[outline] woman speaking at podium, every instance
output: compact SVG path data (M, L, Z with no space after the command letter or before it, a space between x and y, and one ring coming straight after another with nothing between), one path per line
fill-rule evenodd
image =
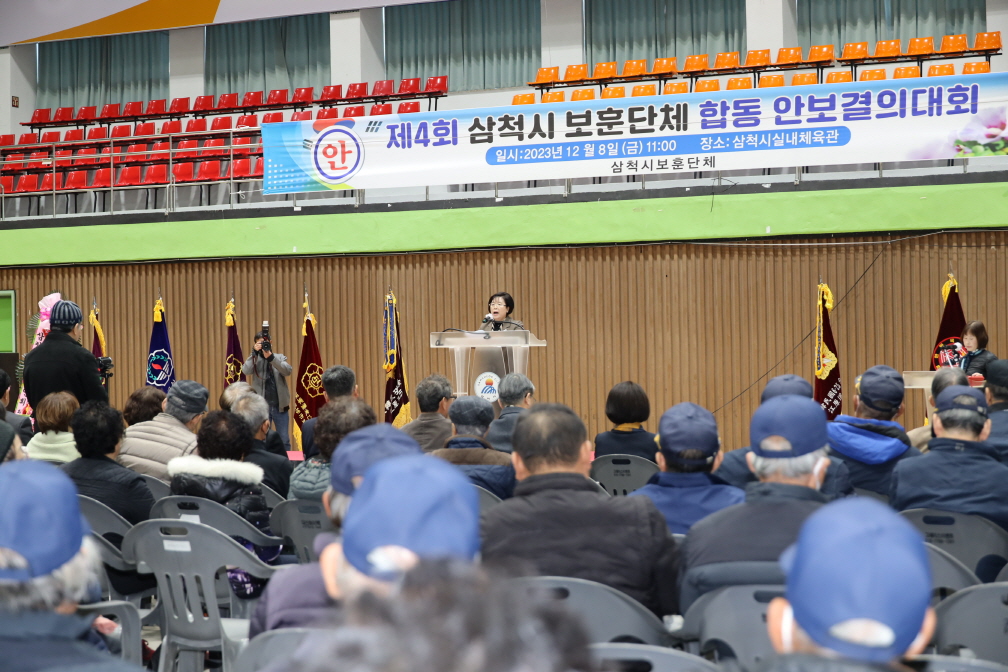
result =
M514 299L506 292L499 292L492 295L488 301L488 312L484 319L480 329L486 331L524 330L525 326L520 321L511 319L510 315L514 309Z

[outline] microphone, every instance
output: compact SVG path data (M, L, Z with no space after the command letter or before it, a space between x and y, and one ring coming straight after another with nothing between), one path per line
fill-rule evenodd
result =
M488 313L482 320L482 324L485 324L494 320L492 314Z

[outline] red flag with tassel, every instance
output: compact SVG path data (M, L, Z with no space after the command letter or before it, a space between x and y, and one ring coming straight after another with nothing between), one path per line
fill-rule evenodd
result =
M830 323L830 312L833 307L833 296L828 286L823 283L818 285L817 294L817 319L815 357L814 399L821 404L830 422L842 413L842 387L836 347Z

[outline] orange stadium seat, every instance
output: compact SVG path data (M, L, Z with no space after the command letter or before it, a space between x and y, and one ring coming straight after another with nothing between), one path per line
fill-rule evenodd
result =
M538 68L535 80L528 85L545 84L556 82L559 78L559 66L554 66L552 67L542 67Z
M973 51L989 51L993 52L1002 50L1002 43L1000 30L990 32L981 32L976 34Z
M785 86L785 79L784 75L775 75L765 74L760 77L759 81L758 88L769 88Z
M876 59L895 59L902 56L901 45L901 41L897 39L885 40L877 41L873 58Z
M928 77L943 76L950 76L955 75L955 68L954 64L937 64L929 67L927 75Z
M657 95L657 84L644 84L634 86L631 93L631 97L653 96Z
M868 42L858 42L856 43L848 43L844 44L840 60L843 61L853 61L862 60L868 58Z
M779 49L777 59L774 64L778 66L794 64L800 64L803 60L802 56L803 56L801 47L787 47Z
M565 92L561 90L560 91L544 92L541 99L541 103L556 103L565 101Z
M595 100L595 94L594 89L577 89L572 92L571 102L587 100Z
M825 80L828 84L853 82L853 77L850 71L836 71L828 73Z
M647 73L647 61L645 58L640 60L628 60L624 62L623 69L620 76L625 78L634 77L644 77Z
M866 70L862 70L859 76L859 81L869 81L886 80L886 69L870 69Z
M591 79L598 80L610 79L617 76L617 62L604 62L602 63L597 63L594 68Z
M703 92L711 92L720 91L720 82L716 79L708 79L704 80L697 80L694 91L698 93Z
M990 64L984 60L979 62L968 62L964 64L962 74L964 75L990 73Z
M753 87L752 77L734 77L728 79L727 86L727 90L752 89Z
M764 49L760 50L749 50L745 60L744 67L749 68L762 68L770 65L770 49Z
M906 54L908 56L922 56L929 55L934 53L934 45L932 37L918 37L910 39Z
M792 76L791 85L792 86L813 85L818 84L818 77L816 73L812 72L810 73L797 73Z
M566 67L563 80L564 82L579 81L583 80L587 78L587 64L576 64L574 65L569 65Z
M913 66L895 67L893 75L893 79L917 78L921 76L920 69L917 65Z
M521 93L519 94L515 94L512 99L512 105L527 105L535 103L535 93Z
M827 45L815 45L810 47L809 55L804 61L805 63L816 64L832 64L835 58L834 47L831 43Z
M736 69L740 67L740 59L739 52L722 52L716 54L715 62L713 68L715 70Z
M669 74L673 75L677 73L677 58L656 58L653 64L652 70L650 74L657 76Z
M611 87L607 87L602 90L601 97L602 99L623 98L625 97L625 87L621 86L613 86Z
M702 54L698 55L691 55L687 56L684 66L680 71L682 73L697 73L709 70L709 59L707 54Z
M937 53L946 54L953 54L965 52L969 50L968 46L967 37L964 33L957 35L947 35L943 36L940 47Z
M662 95L679 94L689 93L689 83L685 81L677 81L675 82L669 82L665 84Z

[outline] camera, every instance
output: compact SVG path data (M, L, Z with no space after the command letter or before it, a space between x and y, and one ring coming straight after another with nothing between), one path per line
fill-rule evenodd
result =
M262 348L259 354L264 357L267 356L266 353L271 353L272 349L269 331L270 331L269 321L263 320L261 330L263 334Z
M113 376L111 370L114 366L113 361L111 357L104 356L102 357L96 357L99 376L105 381L106 381Z

